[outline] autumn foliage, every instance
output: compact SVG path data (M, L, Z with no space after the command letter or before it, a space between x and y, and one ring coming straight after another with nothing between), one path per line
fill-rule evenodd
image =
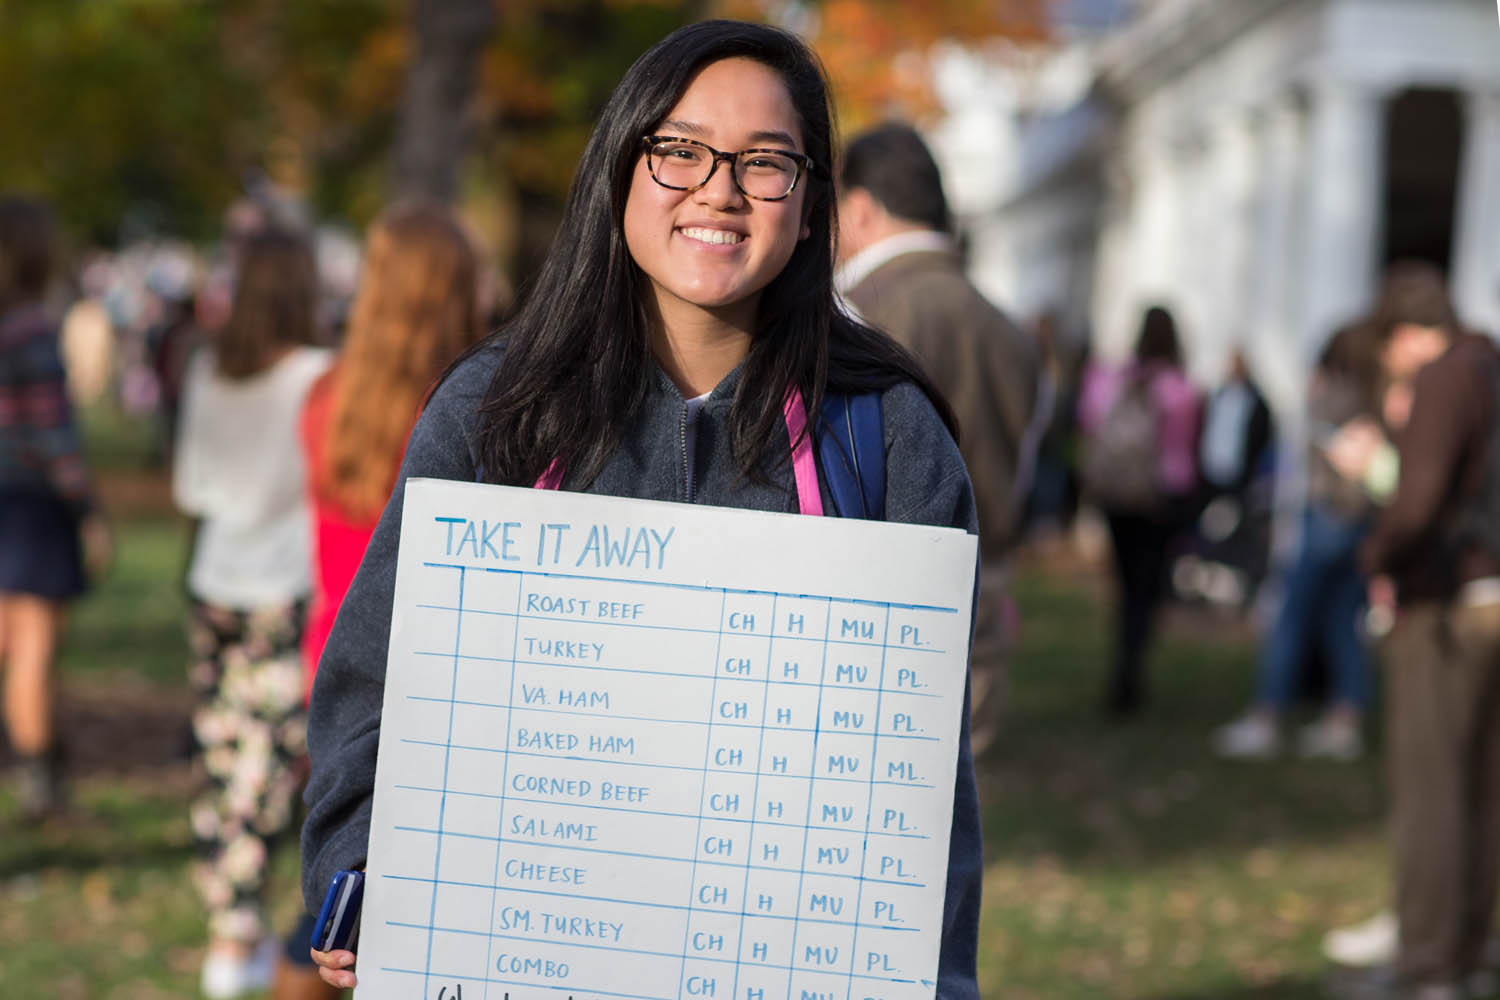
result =
M416 49L412 18L417 0L220 0L212 4L132 0L0 3L0 92L0 134L10 138L13 156L0 160L0 189L28 190L51 199L70 229L108 242L126 217L181 233L210 236L248 176L259 174L308 199L317 215L364 223L390 197L390 164L405 81ZM467 104L470 138L459 198L485 194L548 215L562 199L579 152L610 90L633 59L674 27L707 17L730 16L782 23L807 36L828 66L845 130L893 114L920 120L935 108L928 67L934 45L945 39L976 45L998 37L1041 38L1047 0L492 0L495 17Z
M817 28L812 40L831 77L844 128L853 129L890 116L921 120L936 110L929 61L934 45L946 40L978 46L999 37L1020 41L1038 41L1045 37L1047 0L827 0L817 5Z

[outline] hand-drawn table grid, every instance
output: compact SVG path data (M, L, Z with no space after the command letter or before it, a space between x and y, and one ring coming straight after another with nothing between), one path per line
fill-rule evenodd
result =
M945 871L919 870L901 847L929 839L925 826L946 832L952 785L933 784L902 749L940 742L939 733L956 722L952 700L928 690L942 652L920 636L957 609L427 562L423 571L446 578L453 603L422 605L409 662L423 676L405 695L424 710L422 730L404 733L399 836L426 840L430 870L386 874L403 904L387 926L415 939L402 955L372 956L386 972L419 977L429 1000L505 992L663 1000L681 997L741 1000L931 997L930 957L912 954L918 911L942 898ZM573 984L568 963L574 949L611 951L611 982ZM696 694L703 708L684 717L664 717L658 707ZM697 673L669 672L653 665L670 642L674 663L700 662ZM449 913L489 912L489 926L459 926ZM452 777L462 771L491 778L480 786ZM459 756L484 758L483 767L457 767ZM440 788L417 779L422 773L443 775Z

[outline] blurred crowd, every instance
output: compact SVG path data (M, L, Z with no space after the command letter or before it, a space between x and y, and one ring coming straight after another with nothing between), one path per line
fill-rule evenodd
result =
M1332 930L1323 946L1330 960L1367 971L1351 980L1358 996L1444 1000L1494 995L1500 956L1491 935L1500 871L1500 354L1491 338L1467 328L1454 310L1445 273L1427 261L1390 262L1368 307L1321 344L1301 398L1306 412L1273 415L1240 344L1216 385L1201 388L1187 374L1190 344L1166 303L1144 308L1129 358L1090 358L1086 338L1067 338L1050 315L1036 318L1028 333L976 297L958 271L938 171L913 131L893 125L851 140L841 176L842 290L851 307L916 353L954 403L966 432L961 444L979 503L983 565L972 655L974 745L983 754L1004 727L998 705L1015 616L1005 614L1007 565L1018 548L1068 536L1076 523L1102 518L1109 542L1116 600L1111 650L1101 672L1103 712L1116 721L1142 716L1149 709L1151 645L1162 606L1171 599L1233 612L1263 611L1254 690L1245 713L1212 733L1212 750L1227 759L1258 760L1279 756L1305 700L1315 707L1293 743L1300 758L1350 762L1366 754L1368 724L1382 690L1393 846L1393 906L1362 925Z
M85 407L109 398L127 416L154 419L159 427L153 460L164 464L170 450L173 424L186 360L202 331L218 330L227 320L231 306L236 261L245 238L272 223L273 211L246 197L226 211L224 239L203 248L171 238L146 238L115 249L96 248L86 252L52 289L52 298L62 301L60 334L72 399ZM356 239L341 227L330 225L304 230L317 267L317 335L321 342L334 343L340 336L357 277L360 248Z
M1228 759L1267 759L1291 744L1300 756L1350 762L1365 754L1378 691L1383 698L1395 834L1393 910L1329 938L1334 960L1393 969L1391 983L1428 999L1490 995L1495 985L1486 948L1500 870L1500 458L1495 445L1500 364L1492 342L1464 327L1434 266L1395 262L1366 313L1330 335L1306 381L1305 413L1274 415L1241 347L1215 386L1197 386L1186 372L1192 340L1165 303L1144 308L1130 358L1091 358L1086 338L1047 315L1017 323L968 284L935 163L913 129L889 125L851 140L839 174L840 291L847 306L917 355L957 409L980 514L983 565L973 658L975 754L997 744L1004 731L1004 685L1019 618L1009 592L1010 563L1025 545L1052 551L1092 518L1107 531L1117 600L1108 662L1100 667L1102 712L1119 721L1149 712L1151 644L1162 605L1176 599L1238 614L1264 609L1255 685L1245 713L1212 733L1212 749ZM5 721L20 764L21 810L41 822L62 806L58 741L52 731L50 666L66 609L108 565L110 536L82 461L75 411L104 400L156 422L155 460L171 468L175 501L198 525L189 573L195 735L206 784L192 811L210 944L201 979L205 996L231 997L277 980L277 997L325 995L306 961L306 926L272 947L262 902L271 843L293 823L305 749L304 704L318 652L395 478L406 436L434 379L503 316L507 305L461 224L442 208L407 205L386 212L361 242L339 229L293 225L251 199L230 208L222 243L206 250L166 240L86 255L58 311L51 227L44 206L14 197L0 202L0 641L6 668ZM1317 709L1291 742L1288 730L1311 689Z
M191 599L188 678L196 699L191 726L204 787L191 806L191 826L200 851L196 875L208 917L209 943L199 984L205 997L231 997L271 986L280 998L338 995L319 980L308 959L309 916L279 946L264 918L271 847L291 831L306 765L305 704L318 654L395 479L403 448L423 398L445 367L489 329L502 308L465 227L447 209L421 204L395 206L372 226L363 247L339 232L290 224L251 200L230 208L224 243L203 254L176 242L146 243L87 256L60 310L56 232L46 205L12 196L0 200L0 654L6 677L6 725L17 763L21 820L40 824L66 816L62 739L55 733L52 664L69 605L107 570L112 540L83 459L77 409L102 404L153 423L153 461L170 469L173 499L196 524L185 584Z
M1366 728L1381 689L1394 865L1394 906L1363 924L1330 932L1323 947L1332 961L1369 970L1356 995L1439 999L1493 996L1500 957L1491 934L1500 870L1500 354L1491 338L1467 328L1454 311L1443 272L1425 261L1396 261L1390 265L1367 312L1331 334L1312 368L1306 390L1300 447L1288 436L1277 453L1270 411L1238 351L1222 383L1205 397L1187 378L1176 323L1162 305L1146 309L1131 358L1119 365L1087 364L1082 374L1076 416L1081 493L1107 520L1116 578L1117 626L1104 706L1115 717L1137 715L1147 702L1148 647L1158 609L1167 595L1189 596L1197 580L1226 582L1201 588L1200 596L1243 605L1261 588L1268 613L1259 648L1256 686L1246 712L1213 733L1213 749L1226 759L1255 760L1278 756L1309 689L1308 673L1321 672L1315 716L1296 733L1298 756L1352 762L1366 753ZM1295 513L1278 519L1281 559L1270 560L1270 519L1278 498Z

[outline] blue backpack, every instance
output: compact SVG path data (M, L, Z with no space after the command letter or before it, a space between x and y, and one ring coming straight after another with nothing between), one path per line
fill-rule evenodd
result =
M885 469L883 417L879 393L873 392L854 396L826 395L822 404L815 442L817 458L833 500L834 512L837 516L876 520L885 520Z

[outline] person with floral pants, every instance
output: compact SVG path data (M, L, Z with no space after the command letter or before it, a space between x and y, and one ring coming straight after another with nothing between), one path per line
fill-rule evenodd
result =
M271 850L277 838L289 831L302 778L300 765L307 749L300 642L306 605L300 602L246 613L195 601L189 628L192 654L190 681L197 699L192 722L208 784L191 808L191 826L202 857L195 878L208 907L210 937L254 942L264 938L261 895Z
M173 469L173 499L198 522L186 584L194 603L190 626L193 649L192 683L199 702L193 718L207 790L191 809L192 827L205 855L199 880L208 917L209 940L200 985L209 1000L226 1000L269 986L279 946L263 923L261 898L272 840L291 828L305 738L300 644L311 586L311 514L298 440L297 417L311 385L328 369L332 352L316 345L316 279L311 251L296 235L267 231L248 240L242 249L231 319L186 366Z

